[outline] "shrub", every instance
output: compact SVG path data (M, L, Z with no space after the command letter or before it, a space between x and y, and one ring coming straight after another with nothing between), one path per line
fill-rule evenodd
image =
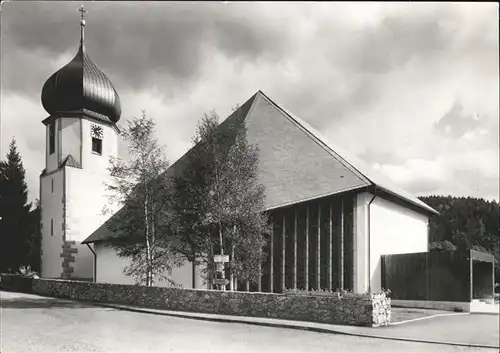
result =
M5 290L11 290L28 293L32 293L32 278L28 277L18 274L2 274L0 284L1 282L1 288Z

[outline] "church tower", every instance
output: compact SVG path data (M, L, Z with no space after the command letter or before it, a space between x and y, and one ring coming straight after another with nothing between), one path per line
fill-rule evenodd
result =
M110 157L117 157L119 129L116 124L121 116L121 107L119 97L111 82L90 59L85 49L84 36L85 24L84 15L86 11L82 6L79 11L81 12L80 31L81 36L78 52L70 62L52 75L44 84L41 96L42 105L49 115L43 122L46 130L45 168L40 176L40 192L42 236L41 243L41 276L48 278L92 279L94 262L92 250L80 243L104 222L106 217L102 215L103 208L108 202L105 184L109 177L108 166Z

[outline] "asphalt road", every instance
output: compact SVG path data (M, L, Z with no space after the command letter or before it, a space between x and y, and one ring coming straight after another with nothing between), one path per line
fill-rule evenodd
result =
M219 323L124 311L64 300L52 299L30 295L6 292L0 292L1 304L0 350L2 353L45 352L55 353L86 352L229 352L368 352L372 353L409 352L493 352L496 350L427 344L356 337L232 323Z

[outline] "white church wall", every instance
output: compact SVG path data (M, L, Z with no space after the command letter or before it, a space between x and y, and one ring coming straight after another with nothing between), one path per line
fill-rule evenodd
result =
M368 222L368 204L372 198L372 194L366 193L361 193L356 196L354 213L356 213L354 217L355 221L353 235L353 260L354 265L353 274L354 283L353 290L359 293L366 292L369 286L368 279L369 279L368 272Z
M121 258L117 256L116 252L112 247L101 242L102 243L96 243L94 248L97 256L96 265L96 282L118 284L135 284L135 279L130 276L126 276L124 273L124 268L130 264L130 260L126 258ZM178 284L185 288L192 288L192 263L187 261L180 267L174 268L172 271L171 278ZM201 269L197 268L195 282L197 288L202 288L204 284L204 280L201 276ZM155 286L163 287L169 286L169 284L159 280L155 280Z
M370 256L370 267L371 291L377 291L381 290L381 255L411 253L424 252L428 251L428 216L422 214L400 205L377 196L371 205Z
M174 282L180 285L184 288L193 288L192 277L192 273L193 267L191 262L185 261L183 265L179 267L172 269L172 272L171 277ZM161 285L161 283L157 284Z
M131 262L127 259L118 257L115 251L112 247L108 246L103 243L96 243L94 247L96 254L96 282L118 284L128 284L132 285L136 283L133 277L127 276L123 272L125 268Z
M368 205L373 198L372 194L365 192L357 195L356 218L354 246L355 266L355 291L360 292L365 292L369 290L373 292L381 290L381 255L423 252L428 251L428 217L422 214L378 196L372 202L370 208L370 216L368 216Z
M93 278L93 255L86 245L82 244L76 243L73 247L77 249L77 251L74 255L75 259L73 266L74 272L72 273L72 277L82 279L89 279L89 280Z
M79 163L81 163L81 152L82 124L80 118L66 118L60 118L60 127L61 125L60 134L61 160L63 160L70 154Z
M41 214L42 232L41 246L42 252L41 261L42 259L41 274L42 277L53 278L60 277L62 270L62 261L60 255L62 250L63 236L63 232L62 228L63 224L63 175L62 171L58 171L40 178Z

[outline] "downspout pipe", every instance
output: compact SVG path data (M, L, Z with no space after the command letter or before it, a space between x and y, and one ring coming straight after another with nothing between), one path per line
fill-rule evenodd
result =
M368 275L369 279L368 284L368 292L371 292L371 208L370 206L377 196L377 187L375 187L370 191L374 194L373 195L372 199L369 201L367 209L368 235L367 233L368 243Z
M90 249L93 254L94 261L93 262L93 282L96 282L96 258L97 260L96 254L93 248L87 243L86 244L89 249Z

